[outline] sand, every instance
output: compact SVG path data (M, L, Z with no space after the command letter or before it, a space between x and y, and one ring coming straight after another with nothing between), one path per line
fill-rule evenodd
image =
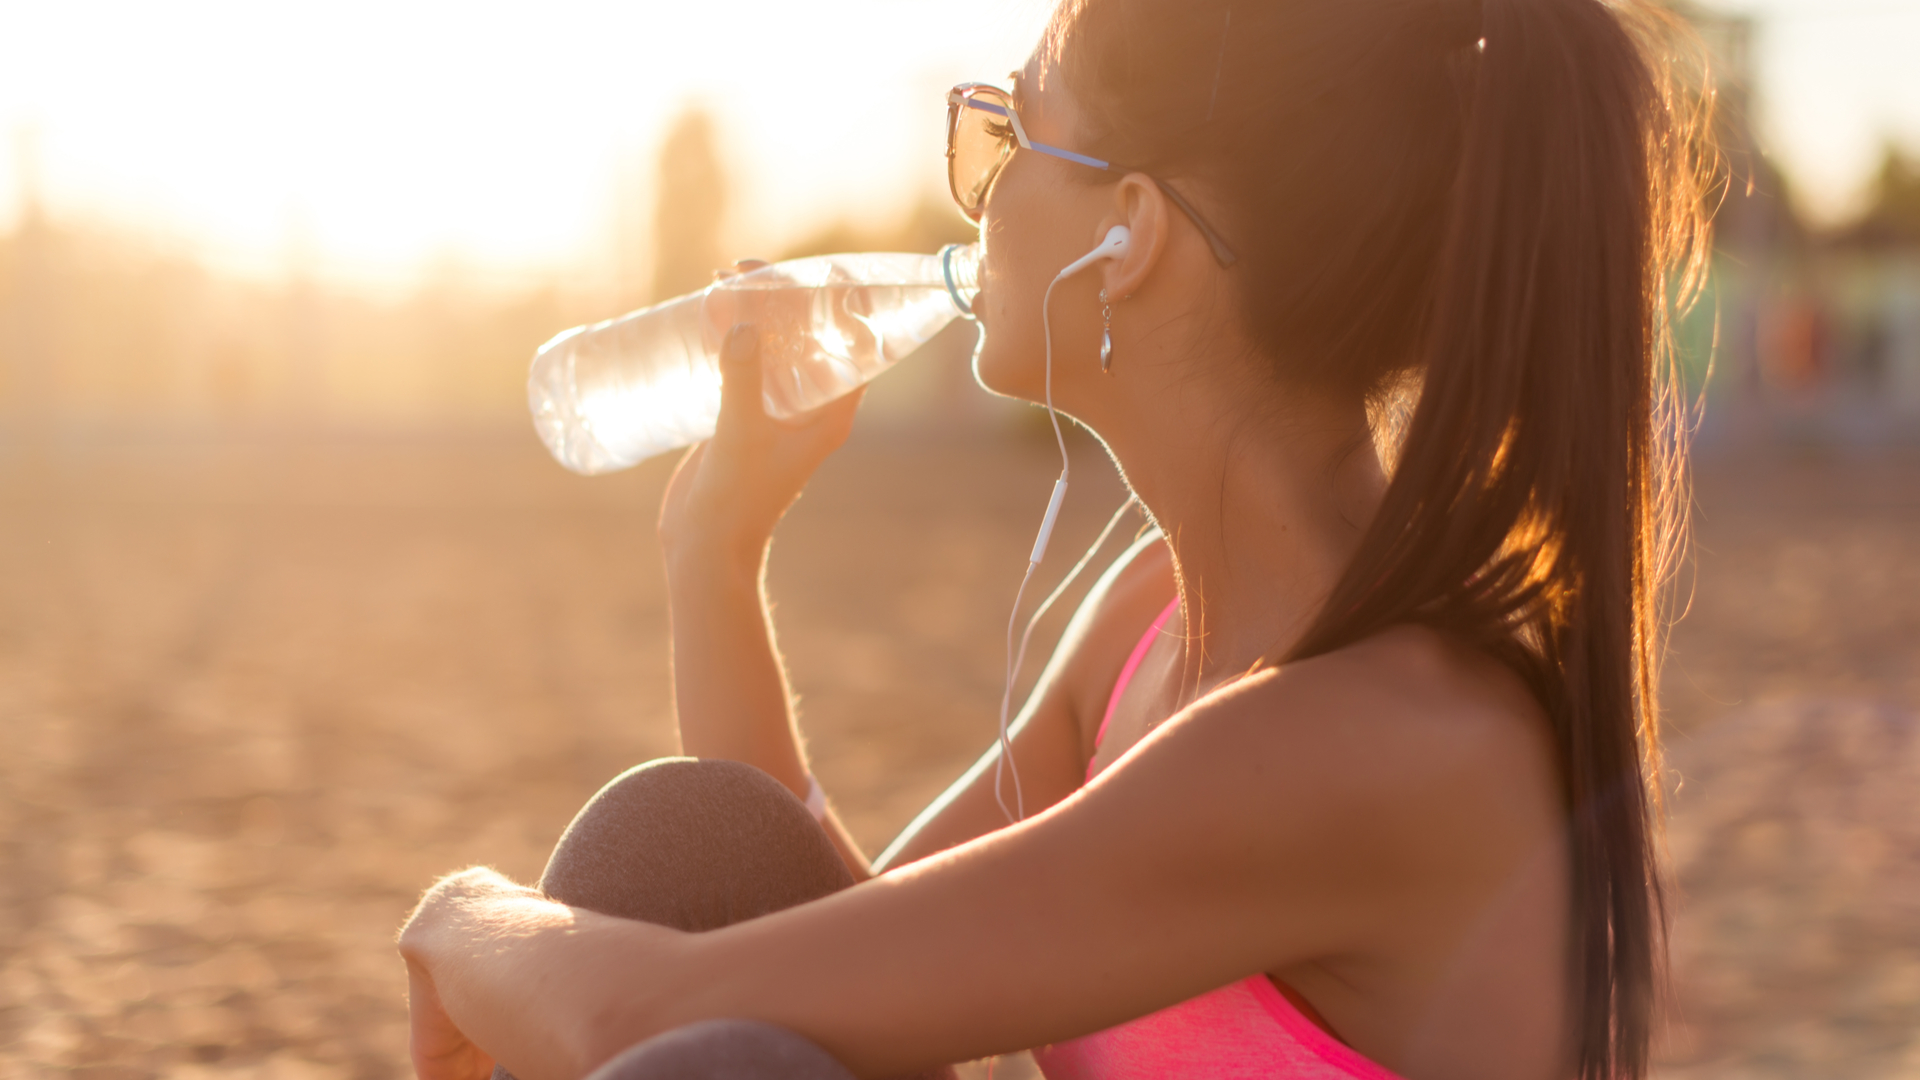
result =
M662 585L652 526L664 465L592 480L567 476L521 432L356 439L82 442L5 455L0 479L0 1072L10 1077L364 1079L406 1076L403 978L390 938L414 897L437 873L481 861L528 879L579 802L626 765L671 751ZM1720 457L1701 468L1698 584L1666 677L1674 770L1672 845L1682 894L1675 943L1679 1021L1665 1043L1663 1073L1689 1077L1920 1077L1920 701L1920 459L1899 455L1825 460L1768 454ZM861 841L875 851L989 742L1000 687L1004 616L1055 466L1049 445L1022 434L910 436L863 430L801 501L776 546L772 588L819 775ZM1083 466L1052 562L1058 572L1120 499L1115 478Z

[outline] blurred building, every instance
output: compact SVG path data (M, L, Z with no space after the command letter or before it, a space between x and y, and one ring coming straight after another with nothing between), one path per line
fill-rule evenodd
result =
M1869 207L1856 222L1828 238L1818 255L1822 290L1831 318L1830 339L1822 343L1834 380L1868 402L1881 404L1902 421L1920 422L1920 162L1889 146L1875 182Z
M227 428L261 429L468 425L523 427L525 367L536 346L561 329L698 287L734 253L725 248L729 186L714 120L696 108L681 115L659 149L654 185L631 183L614 228L619 258L613 281L561 278L488 282L451 265L430 272L409 292L362 293L321 277L294 251L277 279L217 273L187 247L51 216L41 209L30 136L21 138L21 201L10 233L0 233L0 438L35 440L64 431ZM1687 375L1707 397L1700 447L1779 439L1867 442L1920 440L1920 160L1890 148L1865 213L1838 229L1809 229L1795 212L1790 185L1755 134L1753 44L1764 25L1697 0L1667 0L1700 34L1717 91L1717 131L1727 179L1716 217L1716 248L1706 293L1679 326ZM869 412L920 430L939 417L967 425L1002 412L974 387L967 371L971 328L960 326L877 388ZM931 197L899 220L828 223L783 255L853 250L933 251L945 242L970 239L974 229L940 197Z
M1673 7L1694 26L1706 47L1717 98L1715 131L1725 163L1725 189L1715 217L1715 253L1707 293L1682 325L1682 342L1690 377L1707 392L1701 448L1780 440L1826 443L1879 443L1920 438L1920 209L1920 177L1894 147L1876 183L1872 203L1860 220L1838 229L1811 230L1795 212L1787 179L1768 157L1754 127L1752 44L1760 28L1752 17L1725 13L1689 0L1674 0Z

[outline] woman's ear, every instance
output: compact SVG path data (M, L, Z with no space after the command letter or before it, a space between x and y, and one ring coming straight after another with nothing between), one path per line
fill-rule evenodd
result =
M1116 225L1127 226L1131 234L1127 252L1122 257L1105 262L1102 268L1103 288L1115 299L1130 297L1144 285L1154 272L1167 245L1171 225L1169 200L1152 179L1141 173L1132 173L1123 177L1115 190L1113 211L1099 224L1100 236Z

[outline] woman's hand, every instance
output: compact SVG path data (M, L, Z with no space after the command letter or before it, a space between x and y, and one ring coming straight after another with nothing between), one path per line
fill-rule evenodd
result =
M409 988L410 1055L416 1075L421 1080L484 1080L492 1075L494 1059L470 1041L448 1017L430 977L423 966L410 960L408 964Z
M858 390L790 422L771 418L764 413L758 331L744 322L729 331L721 352L722 404L714 438L692 449L680 463L667 490L658 527L670 566L691 558L718 559L731 568L758 569L775 526L823 460L847 439L863 390Z
M427 891L398 937L399 950L408 965L411 1057L419 1080L486 1080L497 1062L527 1079L582 1077L631 1044L697 1016L680 1019L675 1009L688 998L678 974L679 942L690 936L667 928L571 908L486 868L474 868L444 878Z
M398 947L408 966L409 986L410 1053L418 1080L484 1080L492 1074L494 1058L474 1044L449 1016L433 980L432 964L439 949L445 945L460 904L489 897L533 893L490 871L475 868L440 880L423 896L400 933Z

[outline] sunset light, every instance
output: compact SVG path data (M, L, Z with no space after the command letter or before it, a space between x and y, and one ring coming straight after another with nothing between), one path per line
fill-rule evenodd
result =
M961 6L924 0L740 0L726 4L573 0L536 6L357 0L325 5L201 0L163 5L96 1L15 5L7 17L8 52L0 84L0 221L13 216L21 177L37 174L42 196L56 216L125 224L226 266L277 275L295 260L337 277L409 283L424 265L456 263L497 275L604 272L638 207L651 205L652 155L670 116L692 103L714 111L737 188L727 234L739 244L775 247L833 218L882 219L939 190L941 92L960 79L997 78L1029 51L1048 8L1044 0L986 0ZM1720 6L1769 19L1756 45L1760 126L1815 212L1831 214L1855 201L1885 136L1920 136L1920 80L1904 79L1899 42L1920 40L1920 12L1890 5L1799 0L1749 0Z
M1920 1078L1920 0L0 0L0 1080L857 1080L1177 1080ZM1045 78L1018 77L1045 33Z
M10 45L0 82L0 213L12 217L24 151L39 157L41 195L58 217L96 217L135 226L220 259L276 273L295 254L339 275L386 278L434 260L470 261L498 272L590 268L608 259L624 205L649 206L655 149L667 120L692 103L712 109L738 186L730 233L746 244L779 245L833 217L881 218L941 192L942 93L961 78L998 76L1029 51L1047 7L1038 0L983 0L964 9L916 0L847 0L805 5L762 0L717 4L578 2L528 6L353 1L323 6L204 1L182 4L93 3L18 5L7 16Z

